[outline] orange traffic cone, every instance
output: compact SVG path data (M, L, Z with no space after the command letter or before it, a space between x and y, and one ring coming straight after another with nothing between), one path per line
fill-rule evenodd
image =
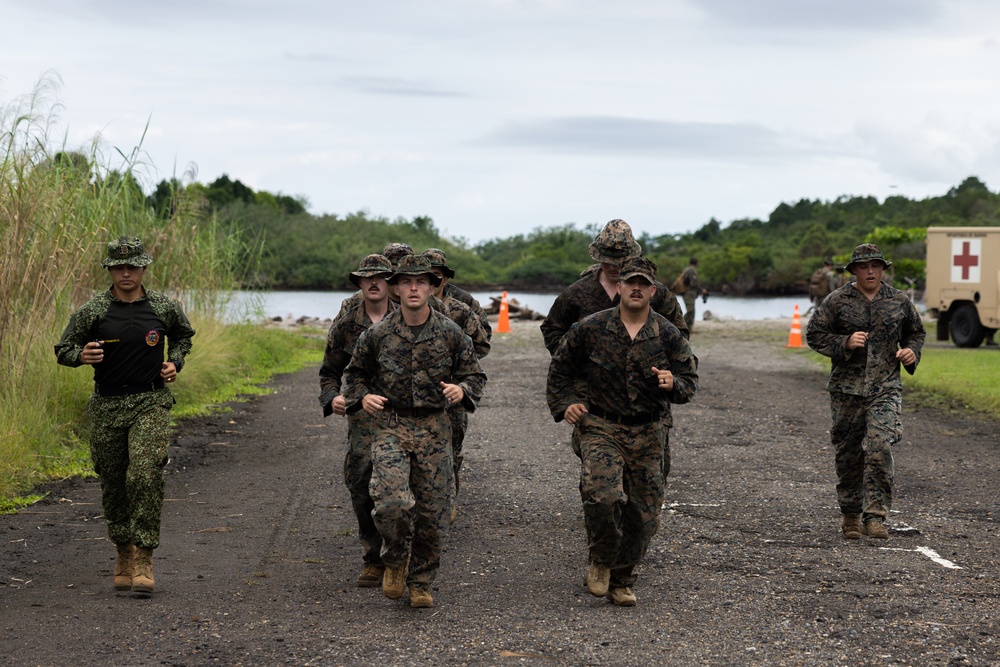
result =
M787 347L792 348L801 348L803 345L802 341L801 324L798 303L794 307L793 317Z
M509 312L508 307L507 292L503 290L499 311L499 317L496 333L510 333L511 331L509 319Z

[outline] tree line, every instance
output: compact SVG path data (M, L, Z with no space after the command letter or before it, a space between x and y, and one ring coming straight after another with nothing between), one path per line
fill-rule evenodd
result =
M418 252L430 247L444 249L461 285L483 288L500 286L521 290L558 290L574 281L591 262L587 248L605 221L578 226L573 224L537 228L529 233L471 243L465 239L442 236L429 216L389 219L360 211L343 215L310 215L305 198L254 190L225 174L208 185L162 180L147 198L148 207L167 220L181 201L196 202L217 219L218 227L249 240L244 269L244 286L273 289L333 290L353 288L346 277L366 254L379 251L389 242L406 242ZM733 220L726 224L713 218L692 233L638 236L646 255L658 264L660 280L669 284L693 256L698 258L701 281L710 291L738 295L769 295L806 293L810 274L828 258L842 268L856 244L875 241L893 262L893 278L900 288L924 286L925 231L928 226L995 226L1000 224L1000 194L991 192L976 176L971 176L942 195L918 200L893 195L880 202L873 196L842 196L832 201L810 200L778 204L766 219L749 218Z

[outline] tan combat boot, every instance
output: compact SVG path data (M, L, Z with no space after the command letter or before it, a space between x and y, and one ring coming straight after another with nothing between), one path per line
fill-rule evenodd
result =
M844 538L854 540L860 539L862 532L862 528L859 514L843 514L843 517L841 529Z
M357 586L366 588L371 587L376 587L381 585L385 569L382 565L369 564L365 564L357 580Z
M137 593L149 594L153 593L154 587L152 564L153 548L136 546L131 591Z
M113 584L115 590L124 591L131 590L134 569L135 547L131 544L117 544L117 559L114 571Z
M408 571L408 558L401 567L396 568L389 566L385 571L382 580L382 589L385 596L391 599L398 599L402 597L404 591L406 575Z
M637 602L637 599L630 587L614 587L607 594L608 599L616 606L635 606Z
M877 520L870 520L865 522L862 531L866 535L872 538L881 539L887 539L889 535L883 521Z
M429 608L433 606L433 598L427 589L411 585L409 591L410 605L414 608Z
M596 563L591 563L586 576L586 582L589 593L596 597L603 597L607 595L610 581L610 568Z

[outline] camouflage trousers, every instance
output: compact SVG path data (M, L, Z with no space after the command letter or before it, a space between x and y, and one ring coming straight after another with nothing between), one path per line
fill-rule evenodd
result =
M464 440L468 426L468 411L460 404L448 408L447 412L450 422L452 433L452 443L453 467L456 495L459 490L460 486L459 472L464 460L462 452Z
M381 553L382 539L372 516L374 506L369 489L372 473L372 463L371 452L374 418L362 410L348 415L348 447L344 461L343 479L351 498L352 506L358 522L359 536L364 551L363 560L366 564L382 566Z
M682 296L685 306L683 318L688 327L689 331L693 331L694 329L696 310L695 306L698 296L697 290L690 288Z
M669 438L670 426L664 421L663 436L664 440L663 447L663 458L661 462L661 470L664 489L666 489L666 483L671 467L671 458ZM579 428L574 428L571 438L571 445L574 452L578 458L582 458L581 442L580 441Z
M168 459L170 439L170 411L175 401L169 390L163 389L125 396L103 397L96 394L91 396L87 408L91 424L90 451L95 470L101 481L103 510L110 540L116 544L130 543L151 548L159 547L160 522L165 486L163 469Z
M639 426L625 426L586 414L578 424L582 454L580 490L589 542L589 557L593 562L611 567L611 583L613 587L632 586L636 580L634 569L642 560L659 525L659 516L664 494L664 481L662 467L666 428L661 421Z
M428 588L436 577L455 493L450 424L447 414L443 411L422 417L395 417L393 413L382 413L375 419L371 452L373 469L370 485L370 494L375 506L373 517L383 541L381 553L383 563L388 567L400 567L410 558L406 584Z
M891 507L894 467L891 447L901 439L901 391L896 389L871 397L864 397L835 392L831 392L832 418L831 439L835 453L836 472L838 477L837 494L841 512L847 514L863 514L863 520L886 518Z

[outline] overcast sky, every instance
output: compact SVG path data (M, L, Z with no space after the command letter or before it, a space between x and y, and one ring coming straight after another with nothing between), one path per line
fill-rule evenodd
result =
M99 134L106 146L128 153L141 141L148 165L139 172L148 191L158 181L196 168L196 180L207 184L225 172L255 189L306 197L312 214L366 211L391 218L430 215L442 232L474 242L567 223L586 224L624 217L638 234L692 232L710 219L765 218L779 203L853 195L939 196L972 174L1000 190L1000 3L988 0L447 0L238 0L102 0L0 0L0 102L5 106L31 91L46 72L59 76L57 141L80 148Z

